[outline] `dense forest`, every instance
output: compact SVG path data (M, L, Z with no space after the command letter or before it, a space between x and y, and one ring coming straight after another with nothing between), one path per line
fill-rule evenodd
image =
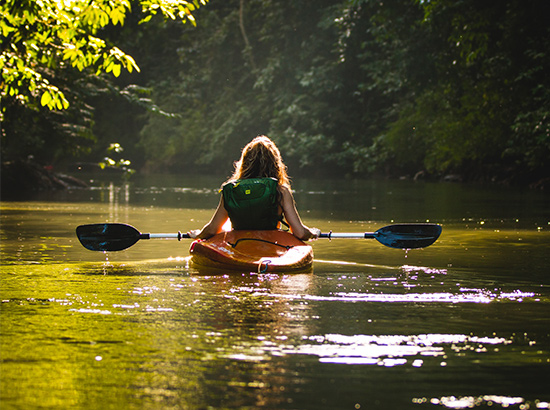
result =
M217 172L228 174L243 145L257 134L266 134L277 142L293 175L371 176L442 178L451 174L464 181L503 182L513 184L530 184L550 178L550 2L546 0L262 0L211 0L191 8L194 25L153 13L144 20L144 8L135 0L122 23L112 19L97 27L97 35L124 52L127 60L80 67L68 64L46 65L40 73L61 89L65 100L55 101L55 95L30 90L25 97L7 89L7 51L16 49L18 38L4 28L12 23L3 19L2 61L2 162L33 157L39 164L62 168L76 162L101 162L114 142L124 148L122 155L140 172ZM88 3L109 3L105 0L94 0Z

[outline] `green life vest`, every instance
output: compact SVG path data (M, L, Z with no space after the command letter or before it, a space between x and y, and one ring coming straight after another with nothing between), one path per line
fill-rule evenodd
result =
M278 189L278 183L276 179L272 178L253 178L234 181L224 184L222 188L222 193L224 201L224 206L227 211L234 230L270 230L277 229L278 225L282 218L279 212Z

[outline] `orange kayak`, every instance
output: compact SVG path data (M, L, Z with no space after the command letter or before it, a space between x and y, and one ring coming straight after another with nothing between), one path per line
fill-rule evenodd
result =
M196 240L191 244L190 251L192 264L199 268L204 267L245 271L264 272L276 272L303 271L311 268L313 261L313 251L311 247L288 232L276 230L257 231L249 230L223 232L205 240Z

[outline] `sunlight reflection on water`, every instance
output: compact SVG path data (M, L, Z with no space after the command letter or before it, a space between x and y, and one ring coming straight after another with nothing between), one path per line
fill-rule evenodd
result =
M419 293L397 294L386 293L382 294L361 293L347 292L335 292L331 296L309 295L294 295L265 292L257 288L239 288L232 290L232 293L243 292L252 292L252 296L266 296L274 298L298 300L318 301L359 302L372 302L395 303L402 302L445 303L489 303L496 300L521 301L526 298L531 298L535 297L535 293L529 292L523 292L519 290L505 293L497 293L482 289L461 289L463 293L459 294L447 293Z
M483 406L490 406L499 405L504 408L511 406L521 405L526 401L520 397L513 397L493 395L483 395L485 396L472 397L474 396L456 397L453 396L429 399L425 398L417 398L413 399L413 403L418 404L428 403L454 409L461 409L478 407ZM535 401L535 407L538 409L546 409L550 408L550 404L546 402ZM529 409L529 405L525 405L520 409Z
M256 345L232 347L231 351L221 356L235 360L254 361L270 360L271 356L300 355L318 356L320 363L356 365L374 365L386 367L405 365L409 362L412 367L423 367L425 357L441 357L440 366L446 366L448 356L452 351L456 354L467 351L473 351L477 353L488 352L490 347L494 350L501 346L512 344L512 340L500 337L480 337L471 335L455 334L384 335L354 335L328 334L303 337L304 344L295 345L264 340L260 340L261 344Z

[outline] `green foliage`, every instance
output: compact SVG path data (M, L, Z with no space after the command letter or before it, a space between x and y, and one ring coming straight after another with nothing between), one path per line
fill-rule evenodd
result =
M257 134L267 134L278 143L293 174L299 170L310 173L412 175L422 170L437 177L456 172L469 179L501 179L523 181L550 175L550 86L548 78L550 30L547 20L550 4L547 0L511 0L504 2L485 0L386 0L380 3L366 0L293 0L223 0L200 11L200 24L196 29L180 24L178 20L194 22L199 2L156 0L70 2L80 9L61 8L59 1L11 2L1 8L9 15L0 25L11 47L2 47L3 78L2 101L9 133L17 128L22 142L3 140L2 151L26 153L25 147L44 145L43 155L57 156L89 145L91 126L99 139L89 158L96 157L109 141L118 141L138 166L144 165L150 170L188 171L199 168L228 173L242 146ZM69 107L59 114L55 131L67 148L52 152L48 141L52 118L42 113L38 120L27 117L40 134L24 136L25 125L11 123L19 112L13 102L31 109ZM71 134L59 124L71 125ZM105 91L112 90L119 96L114 98ZM135 76L139 61L142 73ZM52 11L46 19L45 12L48 6Z
M111 143L106 151L108 156L104 157L102 161L99 162L99 166L103 169L108 168L114 168L119 169L123 171L123 179L128 180L136 171L128 166L130 166L132 161L122 158L120 154L125 151L119 143Z
M136 61L110 40L116 31L120 31L127 20L144 22L157 15L195 25L194 11L208 0L192 1L174 0L74 0L70 1L52 0L10 0L0 3L2 42L0 50L0 70L2 74L0 94L2 101L0 117L2 124L2 160L31 156L51 163L70 155L81 154L90 151L90 145L97 139L93 132L94 122L94 107L89 104L102 94L117 93L150 109L158 108L152 103L136 95L139 88L119 87L113 80L120 77L124 71L129 73L140 71ZM134 31L140 26L134 22Z
M472 1L432 0L428 2L418 1L424 12L423 18L411 26L412 34L405 36L396 32L402 24L390 30L396 35L403 68L396 66L385 72L384 78L402 78L401 94L394 102L396 116L387 117L387 129L376 138L378 168L390 166L395 174L413 174L422 169L436 175L457 172L470 179L489 178L516 180L539 178L549 173L548 163L541 158L548 158L548 116L550 109L546 92L549 77L543 74L542 66L548 66L550 56L544 46L550 38L550 30L545 22L549 12L549 4L540 1L478 2ZM429 72L431 77L422 76L421 71ZM418 44L423 46L421 52L414 46Z
M550 34L540 11L549 7L536 0L525 6L518 0L505 3L445 0L372 2L364 0L320 1L313 8L310 2L297 0L282 7L279 1L247 1L229 0L206 13L198 36L183 31L171 48L177 45L180 59L169 64L179 68L152 85L155 100L168 111L178 113L178 119L167 121L150 113L141 135L140 146L149 148L149 163L172 170L203 165L228 166L238 155L240 148L255 134L266 133L278 143L291 167L312 171L327 170L355 174L385 173L394 175L413 174L423 170L435 175L457 172L472 178L482 175L493 176L527 167L533 172L542 172L545 166L542 153L547 153L548 105L543 70L548 58L543 39ZM530 44L530 50L523 50L521 44Z
M0 66L2 73L2 98L9 96L27 104L31 98L40 98L41 105L53 109L67 109L69 102L60 88L51 82L49 71L61 69L68 65L80 70L91 69L97 74L104 72L119 76L123 67L130 72L139 69L134 59L114 45L109 45L106 40L98 37L98 33L109 25L123 25L126 17L132 8L129 0L75 0L71 1L51 0L43 0L39 2L31 0L8 0L0 5L1 14L0 29L5 40L0 57ZM139 3L145 22L158 12L169 18L196 23L191 11L199 7L199 2L161 0L144 0ZM204 5L207 0L201 0Z
M180 59L173 65L179 69L171 74L170 81L156 84L154 99L167 111L180 113L178 119L163 124L163 119L148 113L150 125L144 128L141 137L141 146L154 147L154 155L149 162L153 166L167 167L172 170L216 164L219 169L224 165L227 173L244 144L257 134L269 134L277 141L290 163L306 167L325 162L333 152L335 138L329 134L339 129L340 117L327 95L338 93L341 81L334 73L331 47L327 47L334 30L332 26L321 28L319 22L334 16L332 0L320 2L314 7L307 1L292 2L283 7L276 1L257 1L241 2L234 0L210 8L202 17L198 33L182 33L178 43Z

